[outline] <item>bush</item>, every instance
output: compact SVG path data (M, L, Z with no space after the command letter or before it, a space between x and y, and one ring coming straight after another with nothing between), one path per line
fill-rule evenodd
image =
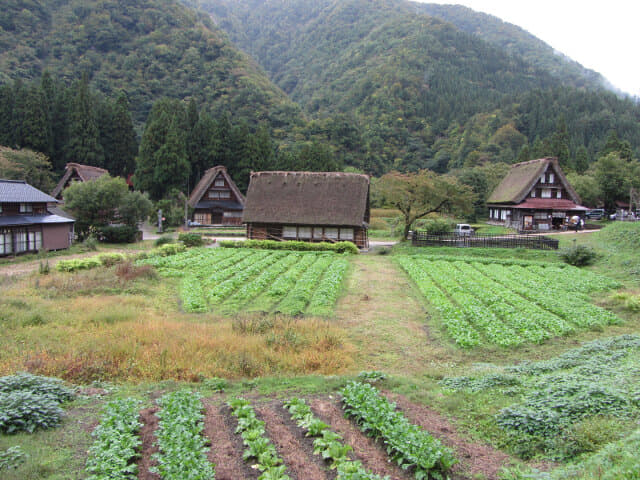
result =
M594 262L597 257L597 253L591 248L584 245L579 245L565 250L559 253L560 257L567 263L574 266L585 266Z
M0 472L3 470L9 470L13 468L18 468L19 465L25 462L27 455L20 446L14 446L9 448L5 451L0 451Z
M203 245L204 243L202 236L198 234L194 233L180 233L178 236L178 241L182 242L186 247L198 247Z
M101 266L102 264L97 256L81 259L77 259L63 260L59 261L56 265L56 270L62 272L73 272L79 270L90 269Z
M0 393L9 393L19 391L28 391L37 394L46 395L54 399L59 403L72 399L74 395L73 390L65 386L62 380L52 377L39 376L24 372L15 375L0 377Z
M138 230L137 226L123 225L108 225L110 226L101 227L99 231L99 236L102 241L109 243L133 243L137 241Z
M423 230L432 235L445 234L450 233L454 230L455 224L453 220L442 218L434 218L430 219L418 220L411 226L415 230Z
M55 398L49 395L36 393L24 390L19 390L7 393L0 393L0 427L0 432L10 434L24 431L32 433L39 428L45 429L59 426L63 412Z
M97 257L101 264L106 267L112 266L122 262L126 259L126 256L120 253L100 253Z
M154 242L154 246L158 247L166 244L173 243L174 243L174 240L172 236L168 235L163 235L155 240Z
M248 240L244 241L219 241L220 247L233 248L249 248L279 250L310 251L332 251L338 253L348 253L355 254L359 253L358 247L354 244L346 241L333 243L325 242L314 243L301 241L288 241L260 240Z
M87 237L84 240L81 245L82 245L82 249L86 251L96 251L98 247L98 239L92 234Z

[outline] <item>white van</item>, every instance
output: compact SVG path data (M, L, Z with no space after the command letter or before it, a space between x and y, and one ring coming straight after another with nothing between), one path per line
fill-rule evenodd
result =
M454 234L457 236L469 236L473 235L474 231L474 229L468 224L456 224L455 231L454 229Z

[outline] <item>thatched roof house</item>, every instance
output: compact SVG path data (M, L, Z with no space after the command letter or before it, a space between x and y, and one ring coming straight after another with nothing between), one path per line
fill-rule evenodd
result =
M490 221L521 230L544 230L557 229L562 227L567 217L582 216L587 208L580 205L580 198L567 180L558 163L557 158L548 157L519 163L513 165L507 175L495 189L487 200Z
M195 209L191 220L203 225L240 225L245 202L245 198L229 175L224 166L217 166L207 170L192 192L188 201L189 205Z
M73 182L85 182L94 180L104 175L109 173L107 169L70 162L65 165L65 173L51 193L51 196L58 200L62 200L62 192Z
M370 216L369 203L369 179L368 175L337 172L252 172L242 222L247 224L247 238L264 239L318 241L351 241L361 248L368 247L367 230Z

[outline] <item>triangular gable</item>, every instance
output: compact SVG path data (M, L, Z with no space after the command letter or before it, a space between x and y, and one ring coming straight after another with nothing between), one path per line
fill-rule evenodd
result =
M204 194L208 191L212 184L219 175L223 177L240 204L244 206L245 202L245 198L227 172L226 167L220 165L215 167L208 169L195 187L190 196L188 202L189 206L194 207L200 202Z
M65 172L63 176L51 193L51 196L57 198L68 185L70 179L75 174L84 182L96 179L103 175L108 174L108 170L97 167L70 162L65 167Z
M516 204L521 202L528 197L542 175L551 167L555 174L573 201L578 204L580 203L580 198L567 180L558 163L557 159L553 157L548 157L519 163L513 165L507 175L494 190L487 200L489 204L501 203Z

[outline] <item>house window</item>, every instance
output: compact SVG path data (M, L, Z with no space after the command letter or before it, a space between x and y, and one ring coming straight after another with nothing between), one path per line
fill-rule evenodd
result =
M214 183L214 186L217 187L224 187L225 185L224 179L222 178L217 178Z
M509 212L505 209L501 210L501 220L506 221L507 219L507 212Z
M0 254L8 254L12 253L12 236L10 230L0 230Z
M230 212L228 211L223 213L223 217L230 218L241 218L242 216L242 212Z
M302 239L311 239L311 227L298 227L298 237Z
M36 251L41 249L42 247L42 236L41 232L29 232L28 235L28 250L32 251Z
M554 173L549 173L549 179L548 183L554 183Z
M325 228L324 231L324 235L326 238L333 239L338 239L338 228Z
M23 231L24 232L17 232L16 235L16 251L17 253L27 251L27 232Z
M340 228L339 232L339 236L340 240L347 240L352 241L354 238L354 229L352 228Z
M536 196L536 192L534 188L531 192L531 198L535 198Z
M297 230L296 226L284 226L283 229L283 238L287 238L291 239L291 238L295 239L297 236Z
M19 212L22 213L31 213L33 212L33 208L32 204L28 203L20 203Z
M208 194L208 198L213 199L219 199L220 197L220 192L216 191L209 191Z
M541 196L541 198L552 198L552 190L550 189L542 189Z
M220 191L220 198L223 199L229 199L230 197L230 191L226 190L224 191Z
M557 199L561 199L562 197L562 191L560 190L559 189L556 193L556 197Z
M548 214L545 212L535 212L534 214L534 218L537 220L545 220L548 218Z
M545 174L542 174L540 178L540 183L544 184L545 182Z
M314 227L313 230L313 238L316 239L322 239L323 235L323 228L321 227Z

